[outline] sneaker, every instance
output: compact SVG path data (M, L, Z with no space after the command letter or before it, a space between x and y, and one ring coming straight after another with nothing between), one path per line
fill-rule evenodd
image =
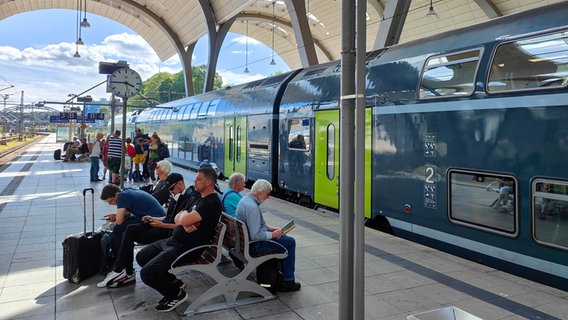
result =
M283 292L292 292L300 290L301 286L301 284L297 282L293 281L282 281L282 284L278 291Z
M177 279L173 282L175 286L179 288L181 290L185 290L187 286L186 283L176 278Z
M133 274L129 275L127 273L124 277L116 278L107 284L107 287L111 288L115 288L122 287L132 284L136 283L136 276L134 272Z
M181 290L177 297L171 300L167 299L162 299L159 304L154 309L158 312L168 312L173 310L188 299L188 295L185 291Z
M122 278L126 276L126 270L124 269L120 272L116 272L113 270L108 273L103 281L99 282L96 287L103 288L107 287L108 284L117 279L118 279Z

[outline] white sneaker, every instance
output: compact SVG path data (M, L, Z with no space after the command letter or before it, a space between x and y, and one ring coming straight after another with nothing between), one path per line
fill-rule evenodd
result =
M136 283L136 276L135 271L132 275L128 275L126 272L123 277L117 277L107 283L107 287L112 288L116 288L125 286Z
M105 279L97 284L97 287L102 288L106 288L109 283L113 282L117 279L118 279L122 278L126 276L126 270L124 269L120 272L110 271L105 278Z

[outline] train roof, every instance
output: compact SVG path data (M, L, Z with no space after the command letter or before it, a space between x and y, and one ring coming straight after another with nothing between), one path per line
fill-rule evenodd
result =
M164 121L172 119L185 120L218 116L234 116L256 114L264 114L273 112L274 100L278 98L278 92L281 85L297 72L295 71L281 74L276 76L213 91L162 104L154 108L147 109L140 113L136 122L160 121Z

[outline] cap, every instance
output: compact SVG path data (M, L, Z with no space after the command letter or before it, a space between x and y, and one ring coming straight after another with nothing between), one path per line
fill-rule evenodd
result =
M166 188L170 189L171 187L180 181L183 181L183 177L181 174L177 173L172 173L166 178L165 183Z
M206 161L202 162L201 162L199 166L199 169L207 167L213 167L211 163Z

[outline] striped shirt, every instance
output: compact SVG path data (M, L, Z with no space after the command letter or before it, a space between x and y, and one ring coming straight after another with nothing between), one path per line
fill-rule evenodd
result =
M115 137L114 135L110 137L109 142L108 156L111 157L115 157L120 158L122 154L122 149L124 146L123 140L119 137Z

